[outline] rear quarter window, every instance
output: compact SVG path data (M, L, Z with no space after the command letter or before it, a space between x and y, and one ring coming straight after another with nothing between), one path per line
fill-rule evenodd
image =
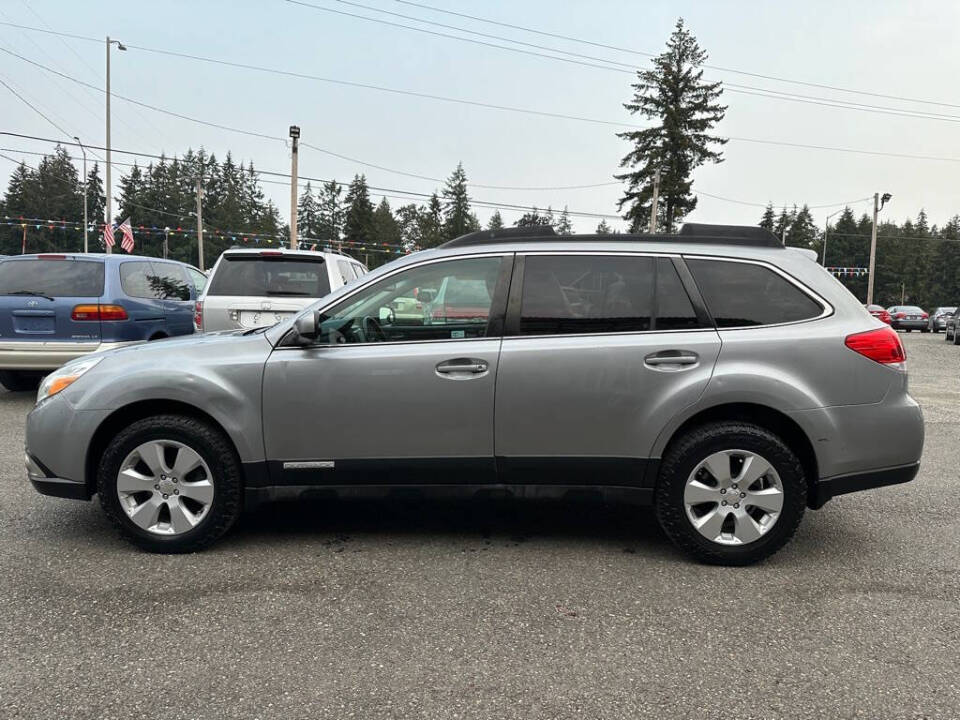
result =
M818 317L823 311L823 307L795 285L779 274L764 266L743 262L687 258L685 262L693 275L709 311L719 328L760 326L802 321Z

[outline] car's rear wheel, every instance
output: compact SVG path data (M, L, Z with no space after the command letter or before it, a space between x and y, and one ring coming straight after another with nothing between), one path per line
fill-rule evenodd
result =
M197 551L213 543L231 527L240 514L242 485L240 463L232 444L219 430L198 419L176 415L162 415L139 420L120 432L109 444L100 461L97 487L101 505L124 537L139 547L152 552L173 553Z
M689 432L671 445L662 462L655 496L656 512L663 530L679 548L703 562L726 565L747 565L766 558L778 550L793 536L804 514L807 486L803 468L796 456L778 436L758 426L741 422L722 422L704 425Z
M0 372L0 383L8 390L14 392L36 390L43 376L43 373L23 371L12 371L6 370Z
M952 335L952 341L954 345L960 345L960 333L958 333L956 328L954 328L954 331Z

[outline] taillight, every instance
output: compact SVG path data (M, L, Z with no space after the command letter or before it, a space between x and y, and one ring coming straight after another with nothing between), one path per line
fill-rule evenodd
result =
M197 331L202 331L203 323L203 318L202 301L195 301L194 318L194 326Z
M71 314L71 319L75 321L121 321L129 319L126 311L122 306L116 305L94 304L82 304L74 307Z
M928 319L929 317L928 313L924 312L922 314L923 319Z
M852 350L876 362L883 364L890 364L903 363L906 359L904 348L897 333L890 327L886 327L850 335L845 338L845 345Z

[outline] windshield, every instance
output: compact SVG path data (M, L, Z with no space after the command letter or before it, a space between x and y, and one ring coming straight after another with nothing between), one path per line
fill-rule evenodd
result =
M98 261L82 261L67 259L27 259L25 260L9 260L0 262L0 294L7 295L19 294L26 295L41 295L51 297L99 297L104 291L104 264Z
M207 292L207 296L287 296L320 298L330 292L329 280L323 258L317 257L238 255L224 255L211 280Z

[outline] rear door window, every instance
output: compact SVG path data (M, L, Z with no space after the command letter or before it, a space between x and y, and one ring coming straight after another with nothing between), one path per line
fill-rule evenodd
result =
M197 297L201 294L207 282L207 276L203 273L191 267L186 267L187 271L195 287Z
M346 284L356 278L352 265L347 260L338 260L337 263L338 270L343 283Z
M207 296L259 296L322 297L331 291L324 260L320 257L280 255L272 256L235 254L223 256L210 282Z
M151 262L153 274L147 277L158 298L165 299L187 301L191 299L191 293L188 279L181 266L169 263Z
M120 266L121 285L125 294L131 297L156 299L157 295L149 279L152 274L151 262L143 261L123 262Z
M44 295L50 297L100 297L104 292L104 263L97 261L58 259L28 259L26 260L7 260L0 263L0 295Z
M657 281L655 320L655 329L659 331L694 329L701 327L692 303L671 260L667 258L658 258L657 263Z
M823 313L823 307L795 285L779 274L764 266L743 262L689 258L686 262L700 290L708 309L719 328L759 326L802 321L817 317Z
M527 255L525 261L521 308L520 335L634 332L652 330L654 282L655 284L654 258L614 256L551 256Z

